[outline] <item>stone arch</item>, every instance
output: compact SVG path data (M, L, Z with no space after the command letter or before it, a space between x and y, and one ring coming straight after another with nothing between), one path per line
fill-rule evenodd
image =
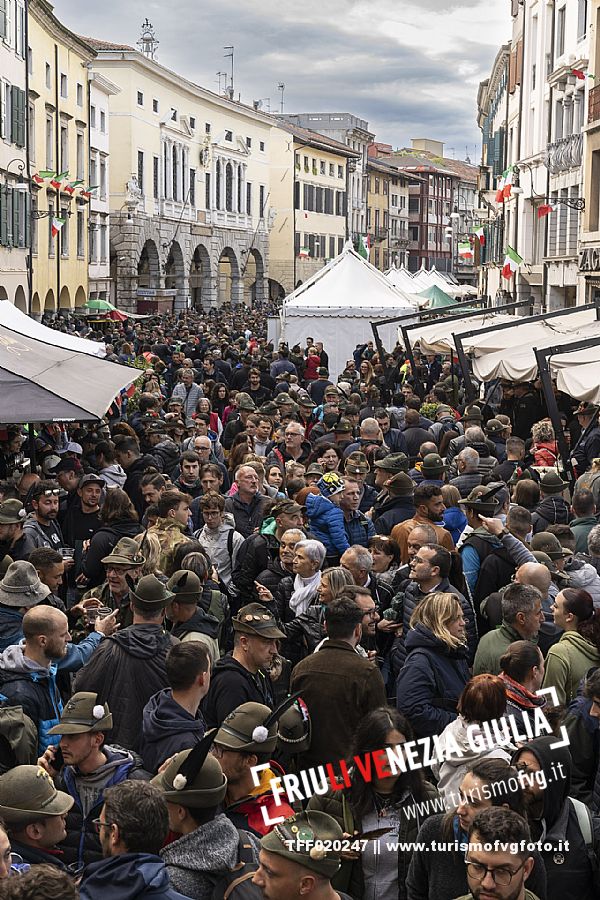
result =
M277 303L282 302L286 295L286 291L283 285L275 279L268 279L269 301Z
M63 285L59 297L59 309L71 309L71 301L69 289L67 285Z
M141 248L138 258L137 271L138 279L138 287L143 288L159 288L160 264L157 246L154 240L149 239L144 242Z
M210 256L208 251L204 245L198 244L195 249L192 258L189 271L189 280L191 307L195 309L200 309L209 305L212 299L211 292L211 271Z
M42 314L40 299L38 292L34 292L32 299L31 310L31 315L35 317L41 317L41 312Z
M56 302L54 293L53 289L49 289L45 297L44 306L44 312L54 312L56 309Z
M169 254L164 264L165 286L166 289L177 289L178 292L182 290L184 286L184 277L185 273L182 249L180 245L177 241L173 241L169 246Z
M0 284L0 300L9 300L8 295L6 289L2 286Z
M239 304L243 299L243 284L240 275L240 268L238 259L235 252L232 247L227 246L222 249L218 260L217 271L217 280L218 302L219 306L224 303Z
M266 301L266 296L267 288L265 278L265 267L262 254L256 247L252 247L247 254L243 272L244 276L244 298L252 307L256 304L262 306Z
M14 303L15 307L19 309L22 313L27 313L27 300L26 296L25 291L22 285L19 285L16 290Z
M80 308L84 307L87 299L85 289L80 285L77 290L75 297L75 308Z

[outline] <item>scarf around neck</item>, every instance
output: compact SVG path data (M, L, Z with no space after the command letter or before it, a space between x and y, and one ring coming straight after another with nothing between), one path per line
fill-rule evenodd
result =
M308 607L312 598L320 585L321 577L320 569L312 576L306 579L296 574L294 582L294 589L289 602L290 607L296 616L304 614Z

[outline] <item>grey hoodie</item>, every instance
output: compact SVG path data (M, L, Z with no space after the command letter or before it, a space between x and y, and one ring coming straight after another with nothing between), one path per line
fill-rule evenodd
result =
M127 477L126 471L117 463L115 463L108 466L99 472L100 477L105 481L108 487L116 487L123 488Z
M594 566L590 564L574 558L572 558L565 563L564 571L569 577L569 587L582 589L586 591L591 595L594 604L594 608L600 608L600 577Z
M175 889L197 900L210 900L216 883L226 872L237 864L240 835L237 829L222 812L212 820L164 847L160 853L166 865L171 883ZM248 838L253 845L256 863L258 860L258 841L253 835L245 833L243 838Z

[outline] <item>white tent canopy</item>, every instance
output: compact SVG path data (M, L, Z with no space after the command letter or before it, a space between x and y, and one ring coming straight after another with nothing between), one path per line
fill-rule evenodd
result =
M330 375L335 376L343 370L356 345L373 339L371 322L415 312L416 304L408 295L394 287L382 273L370 264L347 243L339 256L332 260L284 300L281 313L282 323L281 338L291 346L297 343L304 344L307 336L311 336L317 341L322 341L329 358ZM383 343L389 351L395 346L397 335L396 326L382 326L380 333Z
M106 355L104 343L88 340L53 329L35 321L17 308L8 300L2 300L0 304L0 325L10 329L22 335L46 342L58 347L83 353L94 356L102 357Z
M473 317L465 314L465 319L450 321L444 318L438 319L431 323L425 323L419 328L411 329L410 335L413 346L419 340L422 352L446 354L455 351L455 346L451 335L492 325L514 322L515 316L496 314L491 310L485 314ZM464 346L465 352L471 352L475 338L470 341L466 340Z

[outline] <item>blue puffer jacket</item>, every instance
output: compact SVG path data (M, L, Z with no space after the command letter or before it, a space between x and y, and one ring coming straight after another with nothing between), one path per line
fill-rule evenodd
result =
M38 750L40 757L49 746L60 743L60 735L48 735L49 730L59 723L63 708L61 696L56 684L57 664L53 662L47 669L24 655L22 644L9 646L0 656L0 702L22 707L25 714L31 718L38 730ZM75 672L85 664L102 638L99 633L94 632L78 645L69 644L66 656L60 662L60 671Z
M397 709L408 717L418 737L432 736L441 733L447 725L457 717L456 706L459 697L469 679L469 671L466 659L467 647L452 648L436 636L419 622L406 636L407 659L398 676L396 687L397 695Z
M80 900L131 900L135 898L141 900L190 900L171 887L167 870L164 862L160 857L145 853L127 853L107 858L90 864L85 868L80 888Z
M311 533L315 539L321 541L325 546L329 554L341 554L350 547L346 532L343 512L331 501L320 494L308 494L305 503Z

